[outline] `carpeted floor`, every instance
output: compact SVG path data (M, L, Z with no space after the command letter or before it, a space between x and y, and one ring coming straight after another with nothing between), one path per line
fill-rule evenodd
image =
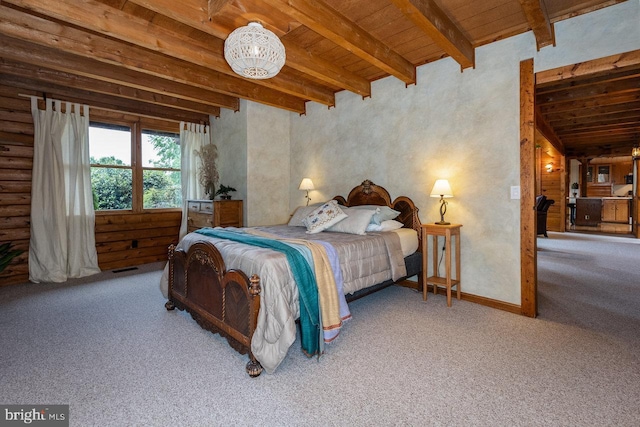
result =
M158 286L161 264L149 264L135 272L103 273L97 277L55 285L29 284L0 288L0 356L0 403L70 404L71 426L265 425L352 426L416 425L455 426L637 426L640 415L638 401L640 394L640 244L625 238L635 246L623 246L618 242L550 233L550 239L539 239L539 318L531 319L457 300L447 309L444 296L432 296L424 303L419 292L394 286L350 304L354 318L345 327L340 337L319 360L304 357L297 341L276 373L250 380L243 371L247 358L234 352L223 339L203 330L186 313L166 311Z
M640 333L640 240L621 237L591 234L571 233L551 233L549 239L538 238L538 253L539 311L542 319L574 326L613 336L621 340L637 345Z

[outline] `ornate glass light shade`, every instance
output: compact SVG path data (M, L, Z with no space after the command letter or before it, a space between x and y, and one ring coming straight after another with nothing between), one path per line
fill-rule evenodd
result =
M266 79L276 76L283 66L286 58L284 46L275 34L256 22L251 22L246 26L238 28L229 35L224 44L224 57L235 73L250 79Z
M633 159L635 159L640 158L640 147L638 146L634 146L632 150L632 155Z

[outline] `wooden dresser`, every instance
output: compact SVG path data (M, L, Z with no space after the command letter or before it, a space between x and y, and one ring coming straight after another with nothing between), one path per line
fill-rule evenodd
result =
M203 227L227 227L231 226L236 227L243 227L243 200L188 200L188 233Z

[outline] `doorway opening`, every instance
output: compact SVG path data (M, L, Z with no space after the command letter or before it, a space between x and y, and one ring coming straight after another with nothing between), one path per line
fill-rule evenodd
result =
M632 177L631 195L618 197L614 185L628 185L620 182L615 184L613 168L600 170L597 161L592 164L594 158L628 157L640 142L640 115L634 106L640 91L640 50L629 52L534 74L533 59L522 61L520 69L520 105L521 216L521 313L534 318L537 314L537 226L535 212L535 197L549 190L542 187L544 173L558 173L558 179L551 184L559 200L557 206L547 218L549 231L565 232L580 223L579 216L588 221L592 214L582 212L579 200L610 198L615 201L627 198L632 237L640 237L638 224L640 209L637 185L639 158L631 158ZM536 132L543 136L558 153L556 161L543 163L542 145L536 142ZM570 207L574 182L578 182L575 211ZM570 169L572 159L579 160L578 180L571 180L576 177L575 166L573 176ZM610 219L611 212L604 212L600 204L600 223L608 223L601 218ZM595 189L600 191L609 184L609 194L605 196L594 194ZM609 183L597 183L599 171ZM624 212L616 218L613 210L613 220L623 222ZM629 87L636 87L636 91L629 94ZM622 175L619 169L618 179Z

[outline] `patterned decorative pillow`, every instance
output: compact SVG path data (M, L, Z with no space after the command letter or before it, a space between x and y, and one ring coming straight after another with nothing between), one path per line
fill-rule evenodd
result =
M318 233L330 227L348 216L338 207L337 201L332 200L323 204L314 210L304 218L303 222L307 228L307 233L312 234Z

